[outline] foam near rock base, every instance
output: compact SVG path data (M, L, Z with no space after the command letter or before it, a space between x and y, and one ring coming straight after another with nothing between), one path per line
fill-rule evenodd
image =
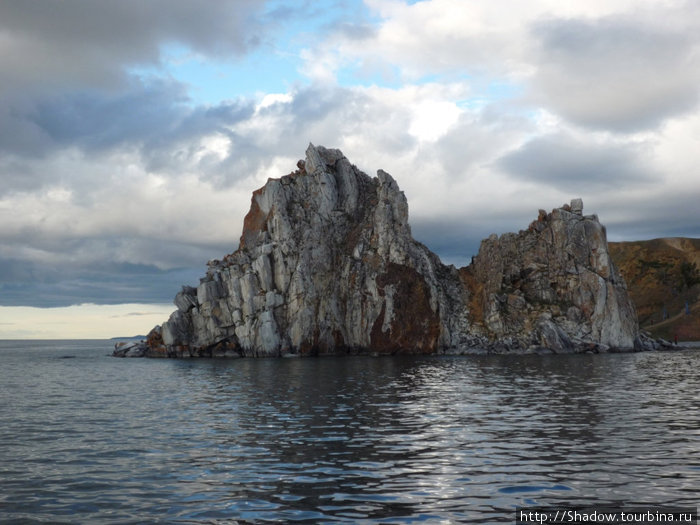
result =
M460 270L442 264L437 256L411 237L406 199L395 180L381 169L373 179L353 166L339 150L310 145L296 172L268 182L253 194L237 252L212 262L197 288L185 287L175 296L176 311L147 337L147 355L178 357L229 355L264 356L357 353L458 353L476 350L521 352L547 350L563 352L633 348L638 335L636 317L624 285L608 255L605 231L595 216L584 216L580 199L549 214L541 212L539 219L523 232L486 239L472 265Z

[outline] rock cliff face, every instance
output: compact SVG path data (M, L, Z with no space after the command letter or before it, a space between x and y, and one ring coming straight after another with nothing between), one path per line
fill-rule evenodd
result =
M637 319L623 283L609 257L604 229L595 216L583 216L580 201L540 216L527 231L486 239L472 265L460 270L442 264L436 255L411 237L406 198L392 177L380 169L374 179L358 170L337 150L310 145L296 171L279 179L271 179L253 195L237 252L209 263L207 272L197 288L184 286L175 298L176 312L148 335L146 355L177 357L224 355L269 356L335 353L456 353L476 351L603 351L611 349L632 349L638 336Z
M185 287L174 299L178 308L161 328L162 345L168 355L197 355L210 352L233 352L245 355L266 356L364 351L433 353L443 348L457 347L468 326L465 296L455 269L443 265L436 256L411 237L406 198L392 177L381 170L374 179L359 171L337 150L310 146L297 171L279 179L272 179L253 195L238 250L220 261L210 261L207 274L196 289Z
M609 255L605 229L594 215L584 217L582 200L576 198L571 203L548 214L543 210L527 230L515 234L493 235L482 242L479 252L470 266L461 270L464 281L471 290L471 331L483 335L509 349L526 349L538 345L557 351L593 349L600 351L619 348L630 348L640 344L636 314L625 285Z

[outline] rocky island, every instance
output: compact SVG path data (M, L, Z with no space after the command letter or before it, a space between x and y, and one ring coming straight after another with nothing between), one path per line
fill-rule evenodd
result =
M211 262L198 287L184 286L174 299L177 308L166 322L154 328L143 343L118 346L114 355L162 357L275 356L370 353L375 354L431 354L487 352L511 353L548 352L607 352L651 348L654 344L640 335L635 310L623 281L609 254L605 229L594 215L584 215L580 198L549 213L542 210L526 230L486 238L470 265L460 269L443 264L437 256L411 236L406 197L392 177L380 169L374 179L358 169L339 150L310 145L296 171L278 179L271 179L253 194L237 251Z

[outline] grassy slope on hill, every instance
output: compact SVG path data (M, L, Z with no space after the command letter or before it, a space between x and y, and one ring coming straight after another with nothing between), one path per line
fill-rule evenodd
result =
M667 238L644 241L609 243L611 256L625 279L628 289L636 307L641 328L650 331L653 336L673 340L676 335L679 341L693 340L700 341L700 239L680 238ZM686 302L690 313L686 313Z

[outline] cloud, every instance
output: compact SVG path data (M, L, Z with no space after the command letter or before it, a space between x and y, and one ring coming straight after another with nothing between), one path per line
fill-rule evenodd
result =
M521 142L537 131L536 125L525 117L511 113L501 105L493 104L480 109L462 112L456 124L437 140L431 148L436 154L437 160L451 177L475 178L512 147L513 143Z
M188 109L181 105L188 100L181 86L157 82L155 86L135 83L122 93L114 94L100 91L74 92L40 101L32 114L26 115L52 142L57 148L68 147L77 147L85 151L97 151L132 144L141 144L145 142L155 142L154 137L171 134Z
M142 65L158 65L163 45L177 43L204 54L222 56L241 54L261 44L262 29L255 15L262 2L254 0L238 0L234 2L214 2L204 7L196 0L154 0L146 3L135 0L125 0L100 4L78 0L67 0L60 3L28 3L21 0L8 0L0 3L0 26L4 51L0 56L0 84L16 88L30 86L34 89L49 91L77 85L109 89L115 85L119 87L124 80L127 67Z
M116 318L125 317L136 317L151 316L154 314L151 312L127 312L129 313L114 315L110 317Z
M557 19L532 25L532 33L537 43L536 70L531 88L531 96L538 102L576 124L593 128L625 132L654 128L667 119L694 109L699 100L700 66L698 27L679 27L675 24L667 25L627 16L616 16L592 20L578 19ZM684 16L698 16L687 12Z
M500 0L466 3L460 0L433 0L409 4L388 0L372 0L367 3L380 20L375 31L365 33L360 41L345 36L340 28L332 38L306 51L307 72L316 78L352 75L360 82L364 71L382 71L404 82L417 82L427 78L441 81L466 80L488 99L502 100L504 96L489 87L495 84L511 86L510 98L517 97L524 106L545 109L575 124L593 129L626 133L657 128L668 119L695 110L699 98L700 61L700 8L694 2L641 0L566 2L534 1L521 4Z
M170 303L176 293L183 284L197 285L202 269L180 268L168 270L160 270L154 267L124 263L104 263L99 266L76 265L44 265L23 260L0 258L0 294L2 294L2 305L7 306L61 307L84 303L105 304L130 303Z
M115 148L139 148L144 154L164 149L172 150L174 145L188 142L205 134L224 133L235 123L252 115L254 108L253 101L236 100L224 102L214 107L191 106L184 87L177 83L160 80L146 81L134 78L127 89L116 93L93 90L60 93L36 99L32 107L20 108L16 107L6 110L4 123L0 125L0 148L9 154L35 158L63 148L76 148L86 152L98 153ZM18 135L17 129L26 131Z
M205 133L217 133L222 121L230 122L252 111L252 102L228 102L215 108L193 107L185 85L169 76L162 58L168 46L180 45L200 55L229 61L259 47L267 40L271 26L265 25L264 2L256 0L212 3L204 9L199 2L188 0L157 0L146 3L128 0L100 5L79 0L54 3L0 2L0 193L43 189L59 177L44 170L39 160L44 159L49 166L56 151L64 159L66 150L77 152L76 157L112 150L138 149L148 159L150 169L157 170L180 163L183 151L187 153Z
M608 141L596 143L588 136L585 141L566 134L557 134L538 137L529 141L517 150L507 153L498 161L498 165L514 177L552 186L566 193L577 194L584 188L588 191L611 191L624 185L635 184L645 184L660 178L646 161L648 145L643 143L619 143Z

